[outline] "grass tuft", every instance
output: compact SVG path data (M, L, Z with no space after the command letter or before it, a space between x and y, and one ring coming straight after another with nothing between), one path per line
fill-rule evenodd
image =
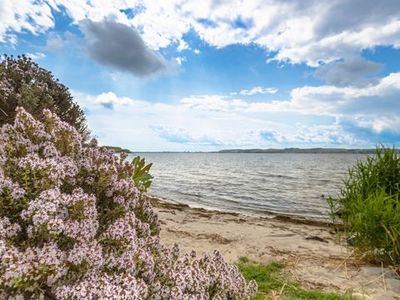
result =
M338 223L337 217L343 223L345 236L350 245L354 246L359 253L376 261L391 264L395 266L400 266L400 155L396 149L378 147L374 156L368 157L366 161L360 161L353 167L349 171L348 175L340 192L337 198L329 198L328 201L331 207L331 215L335 223Z
M352 299L350 295L341 295L333 293L329 293L319 290L308 290L301 287L298 283L288 280L284 273L284 264L277 262L272 262L268 264L260 264L252 261L245 257L241 257L237 263L240 270L247 281L254 280L258 283L258 292L251 300L263 300L267 299L276 300L274 299L291 300L303 299L306 300L345 300Z

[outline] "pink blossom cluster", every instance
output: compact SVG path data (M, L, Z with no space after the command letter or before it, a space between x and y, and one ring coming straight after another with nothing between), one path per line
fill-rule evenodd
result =
M36 120L22 108L18 108L14 124L2 126L0 134L0 299L175 299L247 299L257 290L254 282L246 283L236 266L227 264L218 252L200 257L194 253L181 255L178 246L168 248L161 243L159 237L160 227L157 216L151 206L135 187L130 177L134 166L123 155L117 156L112 151L92 145L83 145L81 137L73 127L61 121L55 114L45 109L42 123Z
M48 84L46 84L46 79L52 76L50 72L40 67L30 59L25 56L19 57L16 59L6 56L1 58L0 64L3 70L0 73L0 94L3 99L11 98L15 98L16 101L22 105L27 99L28 89L33 95L37 95L48 92L49 88ZM42 99L45 101L48 99Z

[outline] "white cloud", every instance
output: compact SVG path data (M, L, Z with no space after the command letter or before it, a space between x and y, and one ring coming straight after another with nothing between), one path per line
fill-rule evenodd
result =
M372 1L354 0L319 1L315 0L306 1L301 0L287 1L270 0L200 1L186 1L182 0L162 1L148 0L144 1L134 0L101 1L69 0L55 0L46 2L29 0L14 1L4 0L0 4L0 41L15 40L13 34L24 30L34 33L42 32L55 26L50 7L58 11L62 6L77 25L82 20L100 21L110 19L133 27L139 31L145 43L155 50L176 44L178 50L188 49L190 45L185 40L184 35L193 29L204 41L213 46L222 47L233 44L256 44L275 54L270 60L287 61L293 63L304 63L317 68L321 62L328 63L343 58L357 56L361 50L383 45L400 48L400 2L395 0ZM133 10L133 17L123 13L127 9Z
M11 0L2 0L0 3L0 42L7 42L13 44L17 42L15 34L25 31L35 34L46 31L54 26L54 20L51 9L51 4L43 1L21 0L17 1Z
M47 56L43 53L39 52L34 52L36 53L27 53L26 56L29 57L34 60L39 60L44 58Z
M127 97L117 97L114 93L110 92L106 92L108 93L103 93L94 98L93 100L89 101L89 104L101 105L108 108L112 108L114 105L125 106L132 105L135 101Z
M154 130L159 136L160 138L164 139L169 142L173 143L177 143L189 145L193 145L197 147L200 146L217 146L224 145L224 143L218 140L211 137L203 136L196 136L189 132L185 129L181 128L172 128L165 126L157 125L159 126L150 126L150 128Z
M394 142L400 135L400 73L393 73L366 87L305 86L293 89L287 101L251 102L235 97L220 95L201 95L184 97L177 103L170 104L133 99L126 97L120 97L111 92L93 96L75 92L74 96L87 112L90 127L98 134L102 143L119 145L138 150L210 150L223 148L246 147L285 147L291 146L310 147L314 146L371 147L380 142ZM318 119L324 118L322 124Z
M111 144L124 146L138 151L153 150L184 150L215 149L215 147L252 145L255 141L263 142L257 131L270 126L271 122L254 120L241 116L237 116L237 121L243 124L236 127L232 122L232 117L231 113L203 111L199 109L191 108L181 103L173 104L155 103L124 97L119 97L111 92L93 96L77 92L73 92L74 97L86 112L90 127L98 137L101 144Z
M292 90L290 102L275 102L271 105L281 106L289 110L301 111L305 113L327 114L334 115L348 114L383 115L391 115L400 113L400 106L398 101L400 94L400 73L392 73L377 82L366 87L337 87L333 86L303 87Z
M227 107L231 110L244 110L248 112L293 112L305 114L325 115L329 116L358 115L363 115L372 117L383 116L392 116L400 114L400 107L399 103L400 95L400 73L392 73L368 86L362 87L353 86L349 87L338 87L330 85L314 86L306 86L293 89L290 94L290 98L284 101L280 100L275 100L268 102L248 102L238 99L232 99L222 96L215 96L209 97L204 101L194 98L192 101L184 100L189 104L205 110L226 110Z
M233 44L255 44L276 55L268 59L294 63L305 63L318 69L316 75L329 83L322 86L306 86L293 89L286 101L245 101L240 97L261 94L273 95L278 91L271 87L255 87L226 95L211 95L189 96L174 104L155 103L118 96L111 92L93 96L76 93L77 99L86 107L92 127L106 143L120 139L122 145L129 142L135 143L134 139L144 137L139 145L145 150L157 145L173 148L182 146L177 142L170 142L175 137L182 136L193 147L202 141L212 141L216 144L241 146L250 145L269 145L273 143L343 143L348 145L360 142L345 126L373 134L398 134L400 130L400 73L393 73L381 79L363 80L364 75L378 70L379 66L359 59L361 50L383 45L400 48L400 2L395 0L373 1L358 0L310 1L297 0L289 1L268 0L230 1L188 1L180 0L164 1L144 0L89 1L83 0L50 0L46 1L24 0L17 1L3 0L0 4L0 42L15 44L18 33L27 32L38 35L55 27L53 12L63 9L76 25L81 26L83 21L99 22L112 20L135 29L148 47L155 51L173 45L180 51L190 48L189 41L185 40L185 34L192 30L204 41L217 48ZM337 121L327 125L294 123L287 119L288 114L297 115L327 116ZM49 36L44 50L59 49L63 47L62 37L53 34ZM282 117L282 121L268 121L272 114ZM123 13L127 9L133 9L133 17ZM40 60L42 52L30 54ZM183 55L176 58L178 64L183 62ZM201 50L193 49L194 54L199 54ZM351 84L361 79L361 83Z
M294 129L278 131L274 130L261 130L260 133L261 137L267 141L273 143L280 145L294 145L297 147L311 147L315 146L318 147L322 145L324 147L334 146L343 147L343 145L362 145L366 143L350 132L346 132L339 124L335 123L336 124L305 126L301 124L297 124Z
M185 57L181 57L179 56L175 58L176 61L178 65L182 65L183 63L184 61L185 63L186 59Z
M189 50L190 48L188 44L182 39L181 38L178 42L178 44L177 51L180 52L184 50Z
M249 104L244 101L240 99L234 99L219 95L198 95L194 96L185 97L179 102L185 107L199 110L218 111L223 111L227 112L240 111L244 109L248 108Z
M277 88L269 88L257 86L250 89L245 89L240 91L239 94L242 95L246 96L250 96L258 94L275 94L279 91L278 90Z
M329 62L358 52L362 49L369 48L379 45L389 45L400 46L400 31L399 2L389 0L383 2L358 1L353 9L345 9L350 6L348 0L330 1L308 1L306 5L303 1L269 1L254 0L250 1L204 1L200 4L193 1L170 1L162 3L154 1L145 1L145 9L130 22L135 26L142 26L145 40L156 48L163 47L182 39L183 34L192 27L203 40L216 47L223 47L227 45L239 43L246 44L255 43L271 51L278 51L274 59L299 63L303 62L316 67L320 61ZM234 27L237 19L251 20L251 25L246 28ZM340 12L343 21L337 22L338 15L333 12ZM166 22L155 22L166 18ZM344 22L349 19L355 20L352 22Z

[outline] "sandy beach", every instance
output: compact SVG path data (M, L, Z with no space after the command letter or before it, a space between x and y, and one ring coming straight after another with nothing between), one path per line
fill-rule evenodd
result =
M337 235L327 224L292 220L287 218L277 217L268 218L194 208L181 204L176 204L153 198L149 198L159 217L161 224L161 238L168 245L178 243L183 251L196 250L199 254L216 250L220 251L228 261L235 262L240 257L244 256L261 263L267 263L274 260L285 263L287 274L290 278L299 282L305 287L310 289L319 288L327 291L346 292L351 292L356 299L400 299L400 277L390 268L369 264L353 254L352 248L340 245L337 240Z

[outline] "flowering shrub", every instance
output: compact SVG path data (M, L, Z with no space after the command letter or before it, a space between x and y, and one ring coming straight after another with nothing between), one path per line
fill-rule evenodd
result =
M84 114L82 110L73 100L68 88L58 82L49 71L42 68L28 57L23 55L16 58L7 56L4 56L0 63L0 126L6 123L13 123L16 111L16 107L20 106L37 118L41 118L43 109L49 109L54 112L64 121L75 127L85 138L89 138L89 132L87 128Z
M256 289L254 281L247 285L237 267L226 263L218 252L200 257L193 253L180 256L178 246L169 249L160 242L159 235L160 228L157 216L135 187L130 177L133 171L133 165L125 160L126 156L116 156L112 151L94 146L83 147L81 137L73 127L62 121L48 109L43 112L43 122L38 121L22 108L18 108L14 125L5 124L1 129L0 140L0 299L149 299L247 299Z

